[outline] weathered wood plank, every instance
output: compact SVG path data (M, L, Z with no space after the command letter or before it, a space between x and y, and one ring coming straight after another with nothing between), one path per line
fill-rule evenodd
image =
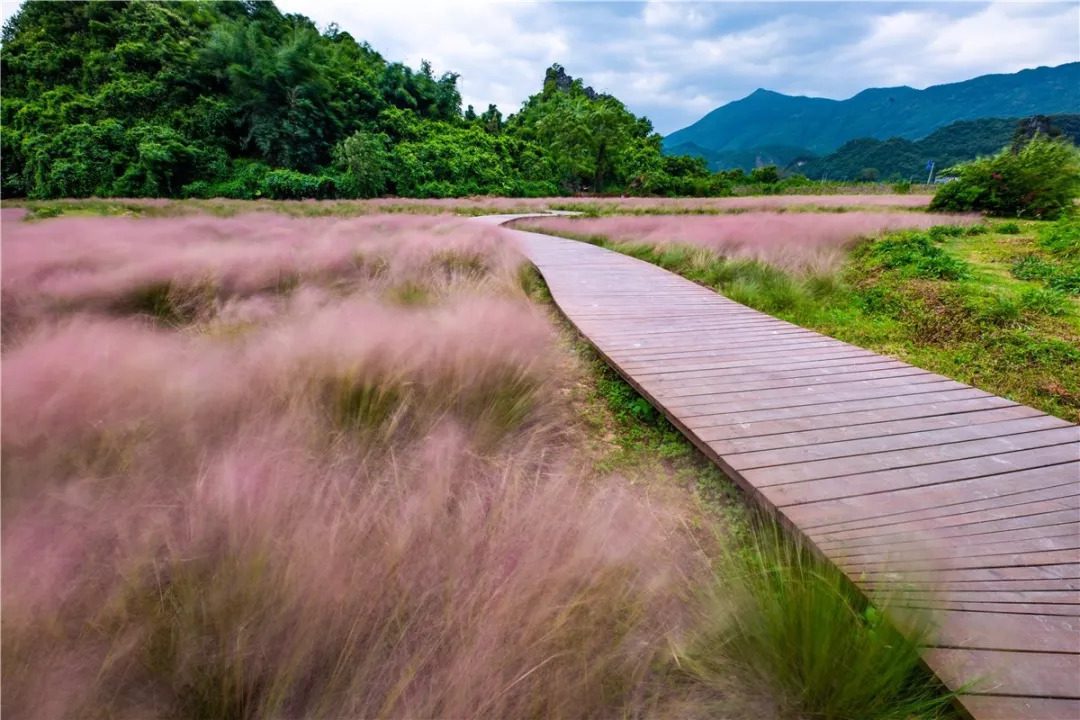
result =
M1044 417L1040 411L1024 406L1012 405L959 413L919 416L907 419L866 423L858 422L831 427L772 432L768 425L760 426L762 434L709 441L710 446L720 454L727 456L744 453L771 451L808 446L816 446L874 437L892 437L932 430L974 426L1032 417Z
M964 695L959 698L962 705L972 716L981 720L1017 720L1021 718L1028 720L1077 720L1080 716L1080 700L1053 698L997 696L985 695Z
M926 657L928 665L949 685L957 687L973 682L970 693L1073 699L1080 699L1080 684L1075 681L1080 675L1080 654L1026 653L1002 651L977 651L949 648L931 650Z
M875 494L899 489L951 483L961 480L985 476L995 472L1045 467L1067 462L1075 456L1075 446L1067 440L1060 442L1055 438L1033 439L1033 443L1047 442L1054 444L1038 445L1023 449L989 455L965 457L958 459L922 465L907 465L843 476L842 480L834 476L806 478L775 485L770 482L770 476L762 471L747 471L742 474L772 502L778 506L812 503L816 501ZM805 471L808 476L823 472L825 468L815 468ZM768 485L759 485L747 476L752 474ZM909 462L910 455L890 461ZM876 503L876 499L868 499L863 502Z

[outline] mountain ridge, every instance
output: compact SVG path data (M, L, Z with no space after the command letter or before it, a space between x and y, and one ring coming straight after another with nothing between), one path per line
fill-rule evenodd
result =
M1029 68L1013 73L988 74L958 82L930 86L921 90L906 86L867 88L844 100L782 94L762 87L743 98L714 109L694 123L664 138L665 149L690 144L712 151L736 151L768 146L798 147L819 155L834 151L849 140L866 137L882 140L897 137L915 141L953 122L994 117L1022 117L1036 114L1053 115L1080 113L1080 61L1052 67Z

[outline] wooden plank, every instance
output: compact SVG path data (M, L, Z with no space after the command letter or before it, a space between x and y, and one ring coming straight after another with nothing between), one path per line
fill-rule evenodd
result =
M1071 522L1049 527L1039 527L982 535L964 535L940 538L931 534L902 543L893 543L885 539L875 538L876 543L863 545L855 548L845 545L835 545L821 548L823 552L845 558L848 562L855 562L867 557L880 557L885 554L925 560L936 558L954 558L1001 554L1002 549L1020 551L1066 549L1080 542L1080 526L1074 518Z
M979 456L967 456L953 460L920 465L906 465L845 476L802 480L773 485L765 471L746 471L742 477L755 476L747 479L778 507L873 494L906 488L943 484L984 476L997 472L1046 467L1065 463L1075 457L1075 446L1067 441L1060 442L1055 438L1033 439L1033 442L1056 442L1052 445L1040 445L1010 452ZM908 462L908 457L891 459L897 463ZM822 472L824 468L815 468L804 473ZM864 502L877 504L879 500L869 499ZM755 481L769 483L762 486Z
M1060 550L1039 550L971 557L951 557L947 561L937 560L921 561L917 559L913 560L906 560L902 563L887 556L871 561L862 560L849 562L842 554L826 554L832 561L853 576L884 574L896 575L901 580L921 572L931 572L946 573L951 577L956 571L974 569L995 569L1025 567L1053 566L1080 562L1080 551L1073 548Z
M852 550L846 547L834 547L824 550L829 556L841 559L846 564L883 561L887 563L894 557L896 566L907 566L914 562L928 563L934 560L947 560L981 558L1006 554L1076 549L1080 548L1080 535L1067 526L1063 529L1033 537L992 542L972 543L953 542L947 543L928 543L922 547L910 547L898 548L889 544ZM1079 552L1076 560L1080 560Z
M1070 591L1080 589L1080 578L1048 578L1032 579L1012 578L997 579L986 573L983 580L973 580L953 581L948 576L917 582L904 579L903 583L898 579L882 583L869 579L861 579L858 584L869 591L886 588L900 592L911 592L940 593L948 595L958 592L970 592L983 593L1044 591ZM990 573L995 571L978 571Z
M996 615L1005 615L1014 614L1044 616L1059 616L1071 618L1080 622L1080 605L1074 604L1044 604L984 602L916 600L912 599L908 601L905 607L935 611L949 610L970 612L989 613ZM997 618L1002 622L1008 622L1008 618Z
M741 474L757 486L762 487L844 477L853 479L844 484L854 489L864 490L860 478L876 471L919 467L937 482L946 482L955 478L955 462L965 460L974 461L963 465L965 471L980 461L992 471L994 463L985 458L1008 458L1012 455L1029 450L1055 446L1064 446L1071 451L1080 440L1080 428L1067 426L1012 435L892 451L872 452L854 456L805 461L795 465L786 465L742 470ZM1066 452L1065 458L1075 457ZM938 469L944 469L941 473L934 473Z
M788 509L785 513L816 537L839 538L848 531L891 526L889 532L899 529L896 525L907 524L903 529L909 531L942 526L941 517L969 516L987 511L977 522L1008 517L1029 510L1033 513L1068 508L1068 504L1056 503L1036 509L1026 508L1022 511L1008 510L996 514L996 509L1075 497L1078 491L1074 479L1080 464L1066 461L1055 465L981 476L937 487L894 490L869 500L849 498L805 504Z
M684 397L700 397L705 389L712 396L736 392L775 390L813 385L841 385L859 381L907 378L916 375L925 375L924 371L908 366L887 366L871 365L866 369L851 367L839 369L825 368L826 372L804 371L792 377L777 377L775 373L763 372L743 374L737 378L719 379L704 386L699 383L677 387L661 387L652 394L668 406Z
M866 423L843 424L838 426L786 432L771 432L768 426L760 427L764 434L708 442L713 449L726 457L736 454L769 451L842 442L870 437L892 437L912 433L960 427L968 427L1031 417L1045 417L1040 411L1022 405L1006 405L984 410L914 417L907 419Z
M800 386L765 389L737 388L723 391L712 389L708 392L693 396L676 397L665 400L664 405L676 414L696 414L702 406L719 407L729 407L730 403L757 400L764 406L771 400L787 401L790 406L795 406L804 398L824 398L837 397L858 398L876 394L879 388L890 388L885 394L930 383L952 383L956 382L944 377L921 371L917 373L844 382L837 386L833 383L807 384ZM876 391L864 394L864 390Z
M742 411L757 411L777 409L792 410L807 407L817 408L816 414L828 414L831 410L842 411L841 403L885 399L897 400L905 396L970 389L960 383L949 380L933 380L928 382L920 382L907 385L872 388L860 388L847 391L839 391L827 386L819 388L809 388L805 392L791 394L790 398L772 395L756 400L753 394L737 399L678 409L672 412L680 418L688 420L728 415Z
M990 589L959 589L934 593L926 590L907 589L899 588L900 597L906 601L961 602L976 604L987 602L1002 604L1016 603L1020 604L1037 603L1047 606L1051 605L1080 606L1080 582L1076 588L1057 590L1012 590Z
M784 351L797 349L800 358L808 358L834 355L838 352L852 352L850 347L831 341L820 340L807 343L788 344L777 347L744 350L713 358L689 357L684 359L655 361L650 360L618 362L621 368L635 375L646 376L660 372L664 374L708 370L725 367L727 363L746 361L755 361L760 366L763 360L773 360Z
M660 375L667 376L686 376L690 373L699 373L705 371L713 371L750 366L759 369L770 367L771 363L762 361L761 353L751 353L752 357L732 358L721 361L694 363L675 366L669 363L653 363L641 368L634 368L633 377L647 381L650 376ZM771 359L780 365L801 364L831 359L864 357L871 358L875 356L867 351L844 346L816 348L800 352L797 359L780 358L774 353ZM631 369L619 364L620 369L627 370Z
M814 332L795 326L775 328L762 328L747 332L706 331L696 333L692 338L683 332L643 337L632 337L627 340L604 340L604 334L598 334L597 342L603 346L606 351L635 350L640 352L642 357L658 352L697 349L723 349L737 344L743 345L772 340L815 336Z
M913 585L924 583L939 584L947 589L971 582L1001 581L1016 581L1028 585L1025 581L1058 579L1065 580L1080 580L1080 561L1048 563L1037 566L1033 565L1019 565L1008 567L946 569L932 569L906 572L903 577L889 572L869 572L859 583L871 584L890 579Z
M815 539L816 544L822 548L838 547L850 552L855 549L887 543L891 548L900 549L913 545L918 546L928 541L937 542L946 542L957 547L990 539L1022 539L1033 537L1058 528L1076 525L1080 517L1080 497L1073 496L1061 499L1059 507L1064 508L1029 514L1010 515L996 519L954 523L951 517L940 523L918 530L903 529L899 530L872 528L873 532L851 538L827 539Z
M948 648L939 648L926 653L926 662L951 687L960 687L969 683L976 683L969 690L971 695L992 693L1001 695L1032 696L1072 699L1080 699L1080 685L1075 681L1080 675L1080 654L1024 653L1004 651L982 651Z
M862 426L895 421L944 416L956 416L970 412L1000 408L1024 407L1007 400L972 389L958 399L947 399L931 402L925 401L883 408L857 409L831 416L818 416L725 424L701 429L697 434L703 440L712 444L723 440L796 435L805 431L847 429L854 433L863 432Z
M943 647L960 647L975 649L1072 654L1080 654L1080 620L1064 616L1013 616L1003 617L997 613L982 613L963 611L941 611L936 618L940 626L934 644Z
M764 366L760 363L740 363L714 369L670 375L660 374L642 381L650 387L655 388L685 387L690 386L698 387L715 379L726 382L736 382L742 378L784 374L809 373L824 370L851 371L868 366L890 361L886 358L855 351L849 351L832 357L808 359L787 359Z
M950 444L960 444L964 441L1012 436L1036 431L1070 426L1066 421L1048 415L1038 415L1021 419L996 423L953 427L938 427L927 431L913 432L896 435L878 435L856 440L819 443L765 451L725 453L725 459L735 469L744 470L859 456L898 450L933 447Z
M1074 720L1080 719L1080 700L1053 698L997 696L989 695L965 695L958 698L966 710L974 717L984 720Z

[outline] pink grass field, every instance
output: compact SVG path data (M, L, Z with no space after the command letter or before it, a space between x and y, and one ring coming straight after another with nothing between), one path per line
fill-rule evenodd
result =
M837 266L849 246L860 239L891 230L928 228L934 225L975 223L979 217L970 215L934 215L922 213L883 213L861 212L831 213L794 213L748 212L734 215L610 216L595 218L564 217L538 217L517 221L520 226L583 237L601 236L618 243L659 245L693 245L728 257L755 259L791 270L822 272Z
M257 297L272 305L282 299L281 286L323 287L350 283L351 290L366 292L404 282L447 282L454 273L455 259L501 277L514 272L523 259L496 228L477 227L452 218L399 215L352 218L298 218L252 213L225 219L201 215L170 218L68 217L36 222L4 222L2 284L5 329L19 326L24 320L73 311L117 307L141 292L165 287L215 311L238 301ZM440 273L433 268L441 262L450 268Z
M582 477L574 438L580 435L561 392L572 372L544 312L528 302L518 283L519 256L500 230L445 217L379 216L357 219L295 219L263 214L231 218L74 218L18 223L3 215L2 497L3 713L11 717L408 717L602 716L627 707L686 614L689 549L654 497L647 502L617 482ZM394 289L403 282L427 299L402 305ZM248 306L241 322L227 310L238 302Z
M497 210L505 210L521 207L538 210L580 203L613 206L626 211L632 211L648 208L662 208L675 212L710 210L715 211L740 210L765 210L804 206L827 208L856 207L896 207L911 208L928 206L932 195L898 195L848 194L844 195L811 195L755 196L711 198L599 197L527 198L496 198L492 197L415 200L410 199L384 198L360 202L375 206L416 204L437 207L473 207Z
M680 198L580 196L537 198L511 198L487 196L434 199L395 198L391 197L366 200L314 200L288 201L215 199L211 200L126 199L61 200L49 202L50 207L69 208L73 211L88 203L125 209L152 216L169 216L212 211L216 214L235 214L256 211L303 216L324 215L360 215L403 212L424 214L455 213L533 212L585 205L599 207L609 211L624 212L719 213L758 210L872 208L912 209L928 206L932 195L864 194L823 195L745 196L714 198ZM18 207L8 206L3 213L16 212Z

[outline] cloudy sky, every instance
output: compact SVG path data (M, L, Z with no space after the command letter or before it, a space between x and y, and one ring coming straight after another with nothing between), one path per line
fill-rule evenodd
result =
M481 2L445 0L277 0L282 11L305 13L323 27L333 22L393 60L402 60L416 67L423 58L432 61L437 72L458 71L464 101L482 109L493 101L507 114L539 88L545 68L556 61L597 89L615 94L639 114L647 114L664 134L693 122L708 111L761 87L787 93L844 99L865 88L906 84L919 88L985 74L1080 60L1080 1L1057 2L667 2ZM18 5L2 0L5 18Z

